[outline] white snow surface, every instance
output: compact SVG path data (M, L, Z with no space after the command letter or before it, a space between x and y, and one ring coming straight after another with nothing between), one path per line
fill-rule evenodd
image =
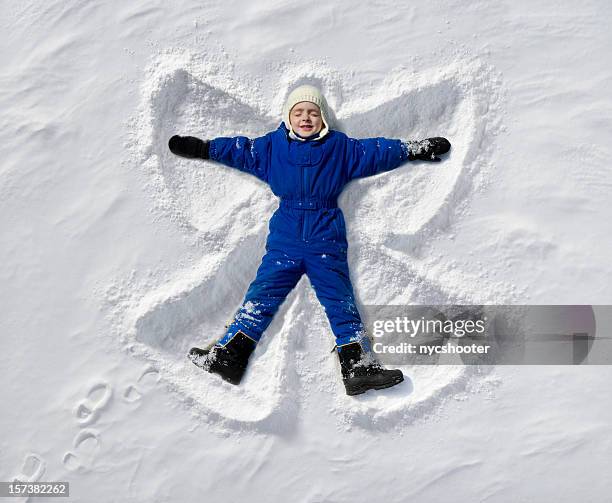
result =
M237 388L195 368L185 356L189 348L219 339L241 301L263 255L268 221L279 202L267 187L253 177L210 162L181 159L169 153L166 140L176 133L209 138L232 135L259 136L279 126L284 99L297 84L312 83L322 88L333 111L335 127L354 137L449 138L454 148L441 164L411 163L389 173L351 183L339 200L347 221L351 272L359 304L612 304L611 230L612 74L608 3L601 1L404 2L184 1L89 2L82 0L40 2L7 0L1 10L0 91L1 369L0 480L70 481L71 502L251 501L277 502L433 501L532 502L611 501L612 369L608 366L403 367L406 382L389 390L352 397L345 396L330 327L306 276L290 294L256 350L243 384Z

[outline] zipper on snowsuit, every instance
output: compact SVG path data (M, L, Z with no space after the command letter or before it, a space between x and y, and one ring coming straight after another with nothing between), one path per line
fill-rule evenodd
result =
M306 241L306 227L305 223L306 211L302 211L301 217L302 225L302 241ZM304 200L304 187L306 184L306 170L303 166L302 169L302 189L301 193L302 197L302 200Z

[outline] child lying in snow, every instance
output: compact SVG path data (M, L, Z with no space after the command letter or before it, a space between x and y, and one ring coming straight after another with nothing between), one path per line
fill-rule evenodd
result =
M336 340L343 381L348 395L360 394L369 389L387 388L404 381L401 370L386 370L375 360L356 305L347 262L347 244L344 217L337 205L337 199L346 184L354 179L373 175L394 169L411 160L439 161L438 155L448 152L450 144L445 138L432 138L421 141L406 141L378 138L357 140L330 128L328 109L324 96L315 87L304 85L290 92L284 108L283 122L276 130L254 140L241 136L230 138L220 137L206 142L194 137L172 136L168 146L174 154L189 158L210 159L251 174L268 184L281 201L270 221L265 255L241 305L223 337L208 349L192 348L188 356L196 365L217 374L232 384L239 384L245 372L250 355L281 304L303 275L307 274L319 300L324 307Z

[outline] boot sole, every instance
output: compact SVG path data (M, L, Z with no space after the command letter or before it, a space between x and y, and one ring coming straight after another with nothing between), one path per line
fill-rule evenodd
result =
M388 381L375 384L366 382L353 385L347 384L345 382L346 394L352 396L362 394L371 389L378 390L389 388L398 384L404 381L403 374Z

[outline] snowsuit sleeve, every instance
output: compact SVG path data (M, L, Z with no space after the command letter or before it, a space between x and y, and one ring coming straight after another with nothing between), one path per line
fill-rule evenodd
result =
M269 135L252 139L243 136L229 137L218 137L210 141L209 150L209 156L211 160L216 161L225 165L250 174L267 183L268 182L269 162L270 157L269 152L271 144Z
M347 138L346 143L346 159L347 163L349 180L357 178L366 177L389 171L398 167L408 160L408 150L406 145L399 139L389 139L380 137L380 138L357 139Z

